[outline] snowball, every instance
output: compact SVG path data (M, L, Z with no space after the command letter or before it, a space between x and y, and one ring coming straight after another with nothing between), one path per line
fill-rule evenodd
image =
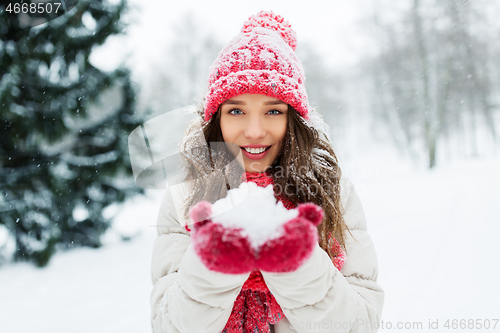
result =
M212 205L212 222L221 224L226 228L242 229L242 234L248 238L253 248L257 249L269 240L280 237L283 231L281 226L288 221L298 216L298 209L287 210L280 201L276 203L272 185L263 188L252 182L244 182L237 188L230 190L225 198L219 200Z

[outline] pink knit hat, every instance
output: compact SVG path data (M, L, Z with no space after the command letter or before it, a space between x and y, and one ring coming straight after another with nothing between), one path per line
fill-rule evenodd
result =
M309 111L307 95L305 87L305 75L300 61L294 52L297 44L295 32L287 21L270 11L262 11L246 20L240 32L219 54L210 71L208 81L208 91L204 105L206 122L217 112L218 107L225 101L235 96L246 93L255 94L262 94L277 98L292 106L301 116L308 120Z

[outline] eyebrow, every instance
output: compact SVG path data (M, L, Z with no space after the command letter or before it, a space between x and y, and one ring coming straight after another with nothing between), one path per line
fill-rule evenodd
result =
M223 103L224 104L238 105L242 105L246 104L246 103L242 101L232 100L228 100Z
M234 105L243 105L247 104L243 101L235 100L228 100L223 103L223 104ZM268 101L263 104L265 105L273 105L286 104L286 103L280 100L277 100L273 101Z
M269 101L264 103L264 105L273 105L286 104L286 103L280 100L277 100L273 101Z

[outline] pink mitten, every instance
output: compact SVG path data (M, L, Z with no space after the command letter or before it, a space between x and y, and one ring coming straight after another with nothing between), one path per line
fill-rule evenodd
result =
M224 228L221 224L212 222L211 217L212 212L210 203L206 201L201 201L190 209L189 215L194 224L193 227L192 240L195 251L205 266L211 270L229 274L240 274L252 271L255 265L255 259L250 247L248 239L241 234L240 229L228 228Z
M259 270L270 272L290 272L295 270L299 267L309 258L318 242L318 232L316 226L320 224L324 215L322 208L312 203L306 203L297 206L299 213L297 217L287 222L283 226L284 229L283 236L271 240L264 244L260 249L257 256L257 266Z

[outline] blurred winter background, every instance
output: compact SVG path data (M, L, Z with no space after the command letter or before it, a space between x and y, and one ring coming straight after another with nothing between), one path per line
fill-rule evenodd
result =
M305 68L310 102L321 112L331 128L332 140L345 174L353 181L364 205L368 228L376 247L380 266L379 282L386 291L382 332L402 322L404 331L427 331L429 322L439 320L439 331L444 331L447 318L467 321L460 331L477 331L469 320L491 320L490 331L500 315L498 266L500 223L500 42L500 4L494 0L429 0L275 1L189 1L129 0L127 6L121 1L83 0L67 14L44 25L19 32L6 15L7 2L0 3L0 111L0 332L149 332L150 257L156 233L154 226L164 189L143 189L135 183L129 157L128 136L146 122L162 127L170 145L182 135L183 127L171 111L201 101L209 68L221 48L237 34L246 17L263 9L272 10L288 19L298 34L298 54Z

